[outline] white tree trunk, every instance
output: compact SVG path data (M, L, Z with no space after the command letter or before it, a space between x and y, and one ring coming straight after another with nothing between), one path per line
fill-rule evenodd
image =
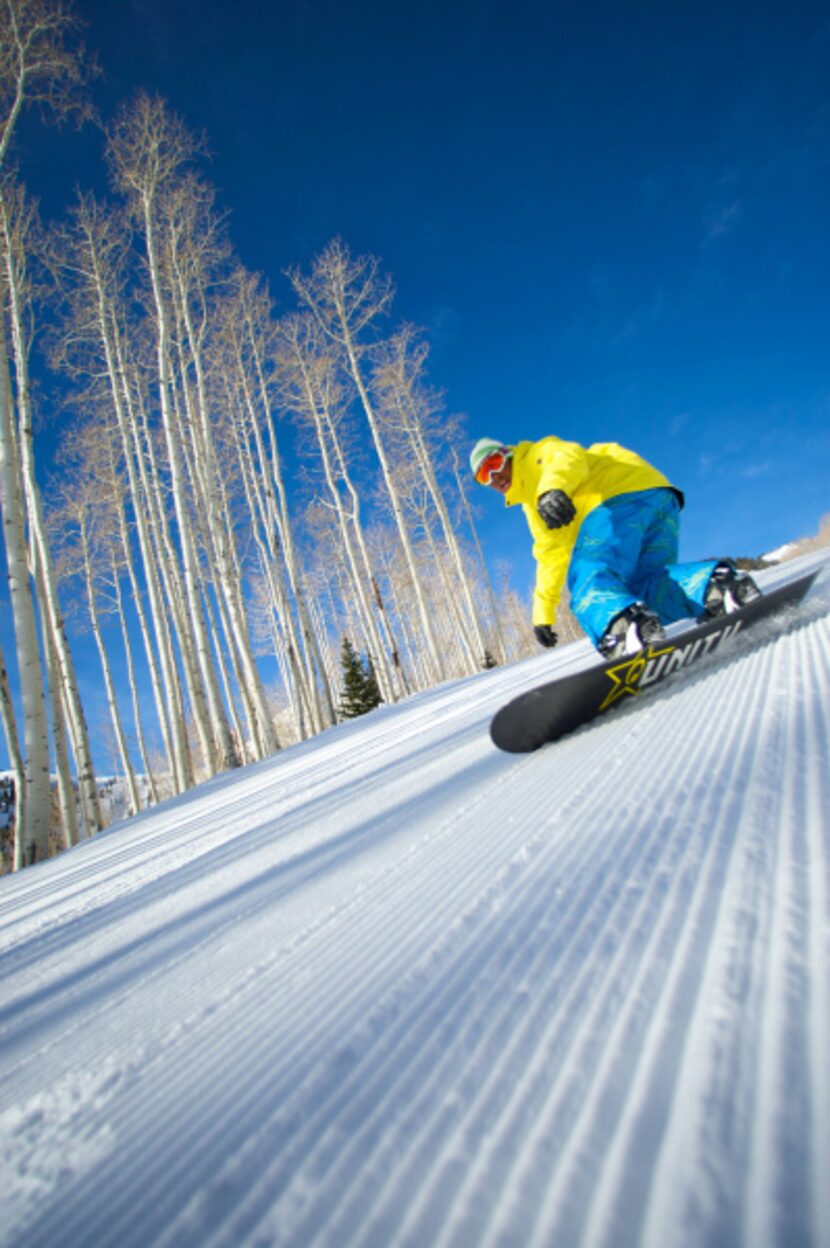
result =
M263 686L252 652L233 542L232 528L227 516L216 449L209 416L209 404L202 353L203 328L196 331L187 294L181 274L177 272L179 305L196 381L195 403L190 405L191 417L190 426L194 440L198 437L196 460L200 467L203 484L206 529L217 570L223 611L228 617L227 636L238 670L238 681L247 709L251 735L260 757L269 756L279 747L271 721Z
M170 318L162 290L159 263L155 241L154 204L151 195L144 194L142 203L146 250L154 304L156 337L157 385L181 555L185 593L201 684L194 684L192 691L195 701L194 714L203 718L207 710L211 728L208 746L210 753L206 761L212 772L225 770L236 765L237 761L228 723L217 682L203 606L198 590L195 544L191 524L181 449L181 428L175 416L170 368Z
M344 310L340 310L340 324L345 337L347 354L351 373L359 394L370 428L391 503L392 509L417 602L430 662L430 684L446 677L445 664L433 630L432 622L418 572L412 542L406 526L401 503L396 491L390 464L383 443L372 403L362 376L350 330Z
M500 663L507 662L507 650L501 625L500 610L494 592L491 578L478 535L468 497L460 473L457 455L453 451L453 471L461 503L473 541L482 580L485 587L490 610L490 616L496 640L497 656Z
M114 314L110 315L104 299L103 287L98 284L101 335L115 411L118 422L149 606L152 628L144 610L142 594L131 556L131 546L125 518L121 512L121 531L134 602L138 616L154 693L156 708L175 792L180 793L193 784L193 765L186 736L181 688L163 593L162 580L157 553L161 544L152 537L156 510L150 504L153 488L150 478L150 463L145 451L145 437L142 422L132 402L131 390Z
M394 701L400 696L401 686L400 673L395 664L397 653L388 630L385 640L380 631L387 625L379 595L371 596L374 583L360 520L359 497L347 470L333 407L331 368L299 317L283 323L283 339L285 346L286 389L290 392L292 409L300 420L311 426L315 435L331 506L335 516L350 575L351 592L364 629L383 697L387 701ZM351 513L347 510L337 482L342 482L351 502ZM380 616L380 627L375 616L376 607Z
M113 564L112 570L114 594L126 661L132 708L133 722L135 727L137 746L142 765L142 769L151 803L156 803L159 799L158 789L151 765L146 743L133 650L117 567Z
M60 822L65 849L72 846L79 841L78 809L78 793L72 775L66 717L61 696L61 682L59 665L51 633L48 627L44 627L41 615L41 633L44 648L47 674L47 691L52 733L52 750L57 781Z
M47 856L51 808L49 738L44 676L38 645L35 605L29 573L26 533L27 518L13 413L4 324L0 323L0 497L11 609L15 638L18 682L22 709L24 770L20 788L16 796L17 808L15 861L26 866ZM0 310L5 308L5 282L0 274Z
M130 757L119 708L108 654L101 631L91 559L86 533L81 529L81 553L85 586L90 620L103 675L107 703L124 778L126 782L129 801L129 814L137 814L140 804L135 773Z
M60 694L67 720L75 761L79 796L84 817L85 835L91 835L101 828L101 812L87 726L71 652L65 630L57 593L57 579L54 573L42 502L34 465L34 432L31 408L27 353L24 337L24 314L19 263L22 240L15 237L7 202L0 196L0 218L3 230L9 300L9 317L14 354L19 428L18 445L21 478L29 524L29 547L44 629L48 629L60 679Z
M295 654L293 661L302 663L304 677L303 688L315 731L335 722L336 716L332 692L309 615L298 570L292 524L282 474L279 450L271 412L271 406L263 359L263 347L247 303L241 310L253 377L254 394L237 343L236 356L239 377L250 422L250 430L256 449L258 463L268 483L269 520L276 526L281 557L285 567L290 591L297 610L299 629L287 628L288 643L294 646Z
M458 543L434 464L445 459L450 448L446 444L445 421L438 422L442 407L441 398L427 387L423 379L428 348L412 326L404 326L380 352L372 383L379 397L378 415L389 432L390 442L397 442L398 461L412 469L408 476L420 476L428 497L439 518L442 535L455 570L458 588L446 598L454 603L459 597L467 613L456 612L458 635L470 658L471 671L483 665L487 645Z
M426 646L430 683L435 683L445 677L443 660L434 633L402 507L396 491L392 469L360 364L357 333L377 315L388 300L386 292L380 288L375 292L374 272L371 266L367 276L365 263L351 261L342 244L334 242L318 260L311 281L306 281L296 271L290 274L296 292L310 308L321 326L344 350L347 369L357 390L377 454L416 601Z

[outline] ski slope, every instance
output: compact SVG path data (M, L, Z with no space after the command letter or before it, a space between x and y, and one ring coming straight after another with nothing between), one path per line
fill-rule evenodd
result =
M758 626L720 654L557 744L524 758L497 753L486 731L493 711L512 694L592 659L585 642L435 689L200 787L51 861L0 882L0 1244L22 1248L148 1248L152 1245L431 1248L828 1246L830 1241L830 567L797 612ZM822 560L813 555L758 578L770 585Z

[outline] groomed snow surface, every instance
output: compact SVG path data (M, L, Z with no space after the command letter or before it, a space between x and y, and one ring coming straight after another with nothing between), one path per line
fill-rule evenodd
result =
M820 562L821 579L797 612L758 626L712 659L534 756L500 755L488 740L489 717L510 695L592 660L586 642L430 691L219 779L21 875L0 880L0 1243L20 1248L180 1245L567 1248L582 1245L725 1248L830 1244L830 565L813 555L760 576L770 586Z

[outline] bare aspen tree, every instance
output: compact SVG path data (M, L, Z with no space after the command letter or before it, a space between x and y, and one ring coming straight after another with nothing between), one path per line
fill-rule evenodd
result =
M190 468L191 481L198 482L205 544L215 571L219 614L227 622L224 629L258 758L272 753L278 747L259 673L253 656L244 605L239 564L232 525L228 515L228 495L224 480L227 464L221 465L217 437L221 424L219 403L213 404L208 379L210 369L212 307L208 289L218 266L227 259L228 249L219 232L219 223L212 211L212 192L191 175L182 178L169 195L166 215L167 257L172 301L177 324L180 387L188 417L184 427L189 434L193 453Z
M155 497L162 484L151 479L152 459L146 441L149 435L143 416L141 369L131 348L126 308L127 261L132 237L122 215L87 195L79 197L68 228L56 231L53 262L62 274L62 286L66 299L66 315L59 362L81 381L90 375L99 378L97 393L100 402L107 404L113 414L117 444L124 470L126 491L117 517L132 601L136 611L159 724L174 792L181 792L193 782L192 765L185 734L183 704L157 551L160 545L154 537ZM139 568L133 550L133 534L136 542Z
M500 620L508 656L512 659L524 658L539 653L532 632L527 623L527 605L510 585L510 567L506 561L500 560L495 565L495 591L500 607Z
M335 509L326 499L317 495L307 506L304 516L304 529L308 542L305 565L313 616L334 688L339 687L342 677L340 658L342 638L344 632L354 639L362 650L372 654L372 637L354 590L353 570L348 559Z
M482 665L487 646L457 540L435 466L448 458L448 449L441 396L427 385L424 373L429 345L412 325L404 325L376 354L372 382L377 401L378 416L393 447L397 444L399 461L416 468L422 479L428 497L438 516L442 534L455 573L456 591L446 584L448 602L455 602L457 592L465 609L464 617L458 616L461 642L470 655L472 670Z
M149 610L147 624L139 578L131 558L126 515L120 520L133 600L142 629L144 647L151 672L155 671L156 646L163 693L155 692L160 723L167 726L168 755L175 792L187 788L194 782L194 764L186 727L186 685L197 679L195 660L191 655L181 573L169 528L166 485L159 465L158 438L149 421L146 374L141 351L133 353L126 335L115 332L112 344L117 373L115 389L123 399L118 418L131 503L131 516L137 538ZM176 655L181 655L181 671Z
M470 641L470 634L462 599L447 550L438 533L438 519L430 493L416 464L406 459L399 461L395 474L396 486L414 538L414 551L424 575L425 591L435 632L441 646L448 672L455 676L477 670L480 665Z
M69 734L61 696L61 675L56 650L50 629L42 629L44 655L47 674L47 696L52 736L53 769L56 774L59 811L59 826L58 835L63 849L77 843L80 834L78 793L71 767Z
M342 434L345 404L336 362L319 328L309 315L284 318L279 327L280 400L300 424L313 430L329 502L336 520L349 574L351 594L366 637L384 699L391 702L401 695L401 682L397 670L398 656L380 594L373 593L373 577L361 521L359 495L347 469Z
M107 477L109 431L88 422L74 433L74 448L69 471L64 471L57 504L52 510L51 521L53 527L61 536L61 546L65 561L71 560L70 574L78 577L83 585L88 617L99 658L111 724L127 792L129 813L134 815L140 807L136 774L131 760L114 681L111 662L102 631L102 614L110 609L103 603L107 589L103 574L112 567L113 539L117 540L118 528L114 512L111 483ZM68 458L68 445L64 442L64 464Z
M361 519L361 504L359 492L347 467L343 444L338 440L332 442L332 454L338 476L342 481L348 497L349 508L347 513L354 529L360 554L360 561L370 589L372 603L377 611L385 647L389 654L392 668L392 690L396 697L406 695L410 690L403 664L393 622L377 575L373 566L367 537Z
M68 5L57 0L0 0L0 170L5 166L17 124L24 108L37 103L59 123L72 115L81 119L90 114L84 88L90 76L98 70L74 37L80 25Z
M59 696L75 762L79 797L84 817L84 831L89 836L101 827L101 814L88 731L73 660L58 599L56 575L53 568L42 497L36 474L34 455L34 425L29 374L31 307L27 257L33 252L33 209L27 202L21 188L10 184L7 179L0 200L0 236L2 240L8 301L8 315L14 364L19 453L27 516L29 554L37 591L37 599L48 659L47 666L58 678L57 685L46 683L54 702ZM69 844L73 842L74 814L68 827L64 829Z
M231 423L231 434L239 466L242 486L250 519L250 534L258 556L261 579L262 600L268 603L269 625L274 634L274 648L284 685L287 692L298 737L303 740L310 729L313 697L307 671L299 660L301 645L296 631L284 575L274 515L273 495L267 488L268 474L261 469L249 435L249 413L247 403L239 405L229 387L225 402L234 415Z
M78 832L75 800L66 748L65 723L68 718L73 728L76 760L87 811L86 830L97 829L97 797L83 715L59 607L34 464L34 443L29 378L29 356L32 320L25 245L31 242L33 210L26 202L20 187L7 177L0 179L0 247L7 300L6 310L14 364L14 398L3 427L10 431L16 463L13 470L19 484L18 502L23 512L12 522L11 515L13 492L3 498L7 535L13 524L16 539L23 543L16 554L7 546L7 553L20 568L21 549L25 551L32 583L18 579L9 563L20 685L40 684L53 736L64 844L73 844ZM49 778L49 746L46 742L46 776L39 781L37 801L30 792L25 809L33 816L36 810L43 811L39 837L25 855L28 860L46 855L50 844L42 839L43 825L51 825L51 782ZM21 602L31 595L38 631L33 635L28 607L20 617ZM43 757L42 725L37 726L37 757ZM32 691L36 707L41 708L40 689ZM38 651L38 634L42 644L42 656ZM4 373L7 378L10 370L5 360Z
M18 678L23 719L22 737L24 762L22 780L17 792L15 863L27 865L47 855L51 805L48 724L45 686L38 643L34 591L29 577L24 486L21 479L4 331L0 336L0 495L10 601L15 639Z
M157 374L155 379L172 494L185 593L199 677L191 679L192 708L208 747L207 765L211 771L225 770L238 762L218 682L204 607L199 591L196 544L189 504L188 487L181 445L181 426L176 414L172 360L173 315L164 282L164 201L177 177L200 150L198 143L162 100L141 93L120 114L109 135L107 154L117 184L129 199L143 235L153 306Z
M287 592L280 587L278 595L279 609L284 615L281 623L293 668L297 669L299 699L305 704L314 730L334 722L336 718L332 691L321 656L304 595L274 420L276 405L273 374L273 330L267 293L257 288L257 280L238 269L234 275L235 295L229 306L228 334L236 381L242 397L247 439L250 445L250 461L262 485L256 496L266 503L262 517L269 546L276 537L273 568L284 567ZM293 620L294 609L297 616L296 627Z
M322 728L336 721L333 686L322 658L317 633L312 623L306 597L289 510L280 450L276 434L273 401L269 399L273 386L269 390L265 373L265 360L259 348L261 344L253 341L251 356L262 405L267 403L268 417L264 424L267 459L278 505L279 533L282 555L299 617L301 633L311 691L311 700L316 723Z
M489 568L482 549L466 488L466 478L462 477L457 454L453 447L452 454L453 473L463 514L472 539L477 561L477 574L485 588L487 602L497 646L497 657L503 664L507 659L507 651L501 625L501 613L494 591Z
M17 674L23 711L23 767L16 793L17 804L15 866L47 855L51 804L47 718L47 673L38 649L35 592L53 594L41 550L34 588L29 578L31 503L37 497L31 446L24 447L15 423L5 322L12 305L7 281L12 258L5 243L0 275L0 409L0 494L17 657ZM36 102L58 122L85 109L83 87L92 69L82 49L71 41L77 24L66 6L53 0L0 0L0 179L4 175L16 127L24 108ZM8 223L11 210L6 197L10 181L0 181L0 212Z
M307 565L303 576L307 587L307 599L310 605L313 626L317 637L320 650L325 662L327 677L333 690L338 687L340 674L339 659L331 644L326 624L332 618L333 612L324 610L322 604L325 594L331 602L334 597L330 579L319 574L324 570L318 566L316 570ZM316 589L312 582L316 575L318 583Z
M117 614L121 633L122 646L125 657L137 746L150 804L159 801L159 794L147 745L139 694L139 685L134 654L134 649L130 634L121 583L122 568L114 548L111 554L111 579L115 610Z
M445 676L443 659L436 640L402 507L395 489L392 467L369 390L365 363L368 346L365 335L388 307L392 297L391 282L380 275L378 261L373 257L352 257L342 240L336 239L314 261L310 275L306 276L296 269L290 271L289 276L298 296L310 309L323 329L342 350L346 367L357 390L377 454L417 604L426 647L430 683L434 683Z
M375 520L366 530L366 540L378 594L382 596L394 628L399 652L401 670L406 683L407 692L429 686L428 657L425 653L417 615L411 609L413 593L406 562L401 556L400 540L395 526Z

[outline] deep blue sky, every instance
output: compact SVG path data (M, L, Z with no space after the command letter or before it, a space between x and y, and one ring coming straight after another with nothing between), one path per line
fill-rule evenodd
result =
M683 555L756 554L815 530L830 500L830 12L820 3L560 3L344 0L75 0L105 74L94 94L104 117L138 86L163 94L193 129L205 129L213 155L209 174L231 214L231 236L245 264L266 274L284 306L293 303L282 269L307 262L334 235L381 257L398 285L394 316L427 325L433 338L432 380L446 390L449 408L466 412L471 439L485 434L511 441L554 433L584 441L617 439L643 452L687 491ZM70 198L72 183L102 183L99 134L49 134L30 117L17 152L25 178L54 216ZM528 590L532 573L523 519L482 490L482 530L490 554L512 553L518 588Z

